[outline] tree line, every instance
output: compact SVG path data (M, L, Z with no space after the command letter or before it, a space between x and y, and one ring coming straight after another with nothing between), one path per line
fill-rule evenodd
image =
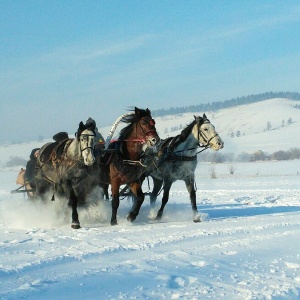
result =
M259 102L270 99L277 98L285 98L297 101L300 101L300 93L296 92L267 92L259 94L244 96L222 101L203 104L194 105L179 107L172 107L165 109L152 110L152 115L155 117L191 112L197 112L216 111L222 109L230 108L235 106L254 103ZM296 104L295 107L300 107Z

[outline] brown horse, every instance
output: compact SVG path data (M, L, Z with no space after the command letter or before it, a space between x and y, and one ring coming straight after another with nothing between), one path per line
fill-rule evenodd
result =
M145 169L145 167L142 162L144 150L148 147L154 146L158 143L160 139L156 131L155 125L155 121L152 119L150 109L139 109L135 107L134 113L125 116L121 121L129 124L121 130L118 140L110 144L110 145L104 156L100 161L100 181L102 186L109 184L111 185L112 201L112 206L111 225L117 225L117 212L119 205L119 192L121 184L128 184L132 192L136 197L137 200L134 204L127 218L128 221L134 221L139 213L140 208L144 200L144 194L141 187L142 183L140 179Z

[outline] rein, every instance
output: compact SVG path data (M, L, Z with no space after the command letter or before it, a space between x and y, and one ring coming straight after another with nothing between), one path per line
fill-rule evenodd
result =
M207 145L203 146L205 145L201 146L199 143L197 147L194 147L190 148L181 150L173 151L173 153L178 153L191 150L197 149L198 147L205 148L201 150L196 153L196 155L204 151L210 147Z
M139 139L135 138L137 139L123 139L125 140L114 139L110 141L111 143L121 141L121 142L125 141L130 142L140 142L141 144L145 143L146 140L144 139Z

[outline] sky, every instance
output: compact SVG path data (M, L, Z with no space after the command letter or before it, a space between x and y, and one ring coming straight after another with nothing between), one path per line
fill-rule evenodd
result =
M120 0L102 1L57 0L32 1L2 0L0 4L0 105L1 119L0 144L37 140L41 137L50 138L58 131L67 131L71 135L77 131L79 122L91 117L96 120L98 127L111 126L118 117L134 107L156 109L208 103L270 91L286 91L299 92L300 80L300 1L163 1L124 1Z

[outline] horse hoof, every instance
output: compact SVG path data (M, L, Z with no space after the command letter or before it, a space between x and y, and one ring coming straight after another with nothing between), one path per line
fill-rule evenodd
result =
M118 225L117 220L113 220L112 222L111 220L111 225L113 226Z
M72 223L71 228L76 229L82 228L80 226L80 223L75 222L77 223Z
M155 220L158 221L160 221L162 217L163 216L159 215L157 216L156 216Z
M132 222L137 218L129 214L127 217L127 220L132 223Z
M193 219L194 224L195 223L197 223L201 222L201 220L200 216L195 216Z

